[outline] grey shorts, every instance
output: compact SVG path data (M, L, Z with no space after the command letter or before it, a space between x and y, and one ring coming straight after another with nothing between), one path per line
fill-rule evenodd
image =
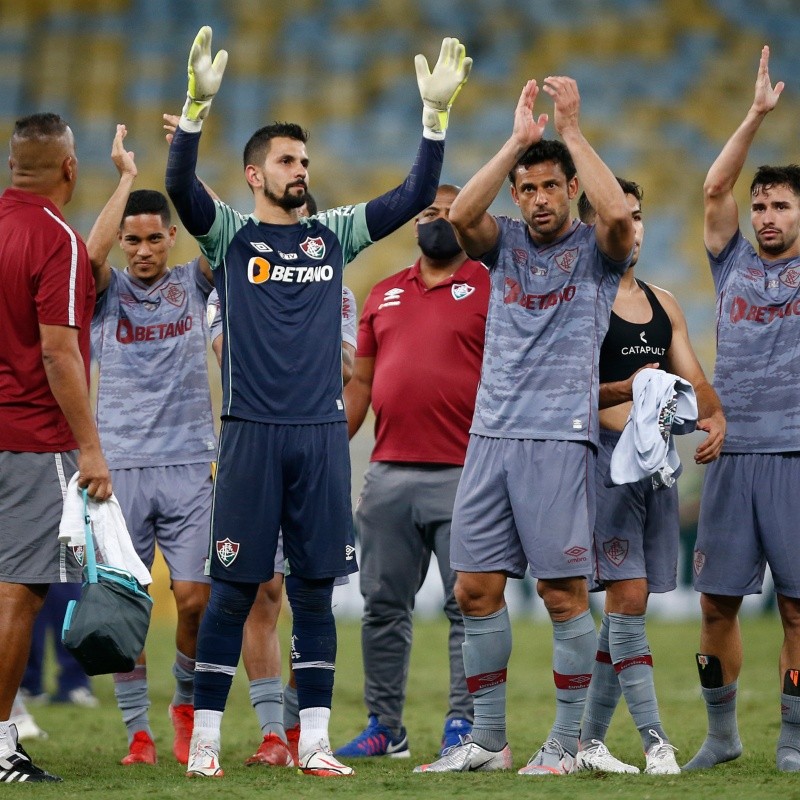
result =
M464 468L456 495L451 534L451 564L454 570L465 572L503 572L512 577L523 577L528 564L533 577L548 579L591 575L594 571L592 559L592 536L595 514L595 450L590 444L573 441L506 439L474 435L470 437Z
M58 534L67 482L77 470L77 451L58 453L28 453L0 451L0 583L43 584L66 582L81 582L81 565L73 548L58 542ZM77 548L81 557L83 548Z
M677 566L679 547L679 523L677 482L670 488L654 489L650 477L637 482L610 487L604 485L614 447L619 439L620 432L601 430L597 466L597 509L594 533L595 553L599 582L647 578L649 593L661 593L673 590L677 583Z
M772 454L725 454L707 467L701 501L698 533L693 562L695 591L737 597L761 592L766 564L770 566L776 591L788 597L800 598L800 560L797 555L797 522L800 516L800 452Z
M210 544L210 520L212 485L210 464L196 464L111 470L114 492L120 504L134 547L149 570L153 564L156 543L168 566L172 581L211 582L204 572Z

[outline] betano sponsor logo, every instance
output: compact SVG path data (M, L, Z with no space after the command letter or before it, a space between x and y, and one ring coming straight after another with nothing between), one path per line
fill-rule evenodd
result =
M187 316L176 322L155 324L146 326L132 325L128 319L120 319L117 326L116 339L123 344L128 344L136 342L154 341L161 340L183 335L192 329L193 322L192 315Z
M546 310L570 301L574 298L576 291L576 285L569 285L558 291L545 294L528 294L523 292L521 285L511 278L506 278L504 304L515 304L530 310Z
M319 282L332 280L334 275L333 267L329 265L299 266L274 265L262 257L257 256L250 259L248 263L247 272L248 281L256 285L270 281L293 283Z
M737 296L732 299L730 309L730 322L735 323L743 321L767 324L779 319L783 319L792 316L800 316L800 299L796 299L784 305L776 306L764 306L752 305L744 298Z

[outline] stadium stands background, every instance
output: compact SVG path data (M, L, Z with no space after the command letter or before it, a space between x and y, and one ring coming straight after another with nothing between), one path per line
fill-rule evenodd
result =
M160 113L179 113L185 94L187 53L197 29L205 23L214 27L213 47L230 51L228 70L204 131L198 173L231 204L249 212L253 203L241 173L241 150L252 131L273 120L293 120L310 129L310 186L322 208L368 199L403 179L419 142L421 110L412 57L422 51L433 66L443 35L459 36L476 63L452 114L443 180L462 184L494 153L510 131L514 106L525 79L563 73L577 79L582 98L582 128L611 169L644 185L646 234L638 274L674 292L684 308L700 359L710 374L714 358L714 297L702 246L702 182L706 170L750 104L760 49L765 42L772 47L771 75L788 83L780 104L759 133L738 191L743 229L750 232L746 187L757 164L798 161L797 128L800 117L800 2L795 0L267 0L0 0L0 135L7 137L17 116L48 109L65 115L75 131L80 162L79 188L66 217L85 235L117 180L109 155L115 123L126 122L140 172L138 187L162 188L166 152ZM373 282L412 262L417 252L409 226L362 254L344 275L361 303ZM682 490L688 517L692 515L701 474L688 463ZM356 493L370 443L368 432L355 443L354 486ZM193 240L183 231L175 255L178 262L194 254ZM505 189L492 210L515 213ZM541 96L537 110L552 111L549 98Z

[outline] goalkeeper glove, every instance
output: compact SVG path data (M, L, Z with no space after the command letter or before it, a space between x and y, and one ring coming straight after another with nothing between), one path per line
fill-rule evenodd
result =
M431 139L444 139L448 123L450 107L469 76L472 65L472 59L465 56L465 47L455 38L445 38L442 42L440 56L431 74L425 55L419 54L414 58L418 84L423 103L423 135Z
M209 111L211 103L219 88L227 62L228 52L220 49L212 63L211 54L212 29L207 25L200 29L194 41L188 58L188 81L187 98L183 108L180 123L182 129L195 132L200 130L203 122Z

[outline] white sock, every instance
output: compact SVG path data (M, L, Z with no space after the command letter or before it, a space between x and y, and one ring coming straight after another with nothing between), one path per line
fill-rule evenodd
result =
M193 738L197 737L202 740L208 740L219 743L220 739L220 731L223 712L203 709L196 709L194 716Z
M300 719L300 734L298 746L298 753L301 758L310 752L319 748L320 744L324 747L330 748L328 729L330 716L330 709L325 707L314 707L306 709L301 709L299 713Z

